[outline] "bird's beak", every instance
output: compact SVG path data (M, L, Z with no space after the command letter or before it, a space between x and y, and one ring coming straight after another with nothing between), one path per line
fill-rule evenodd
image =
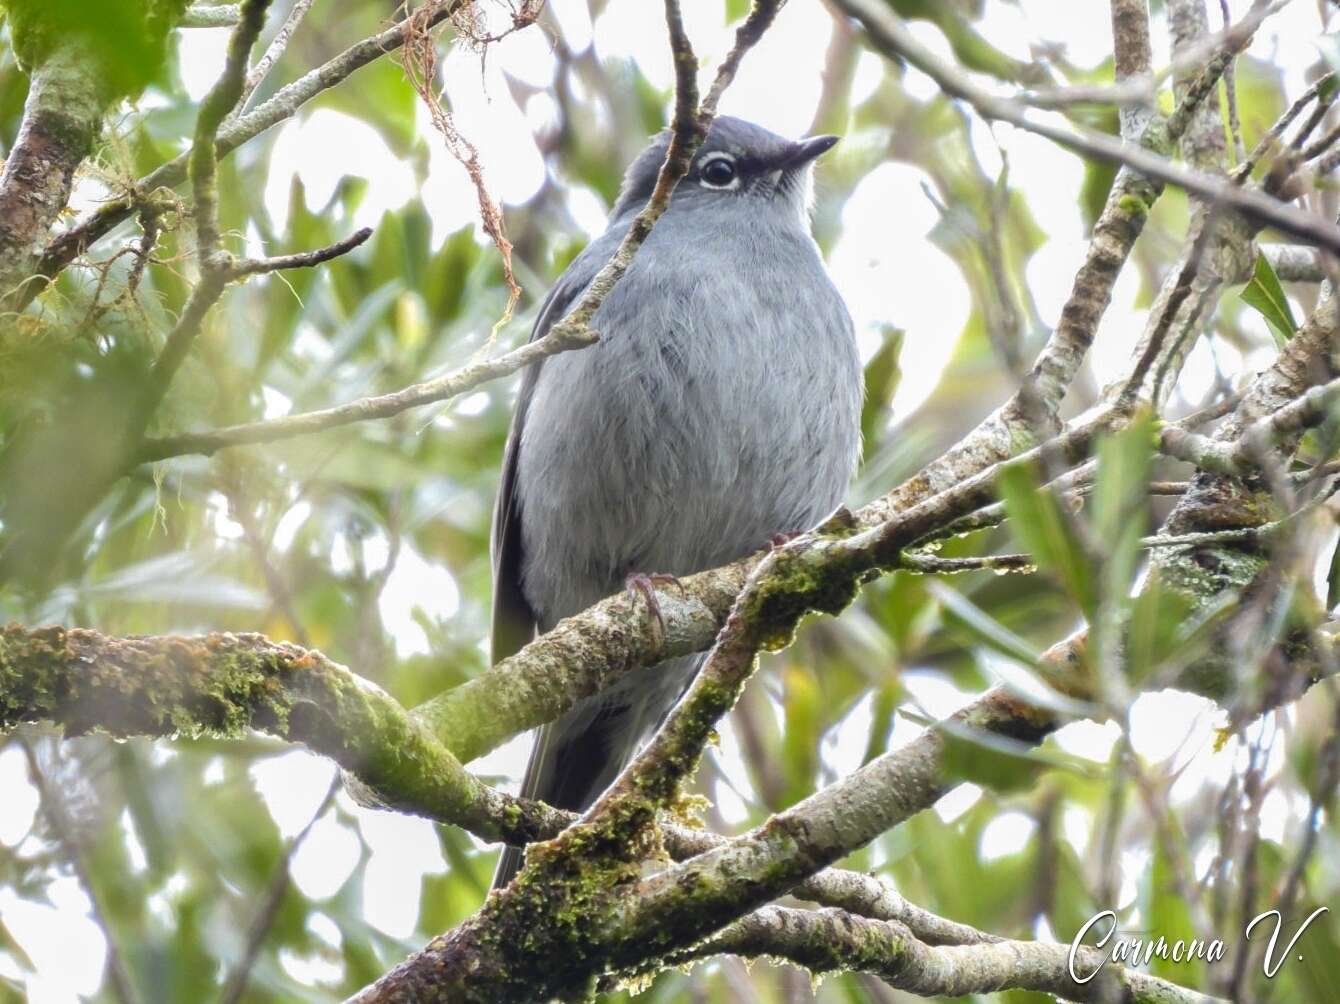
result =
M832 135L821 135L800 140L793 144L792 148L783 158L779 166L785 169L792 169L809 163L829 150L838 142L840 137Z

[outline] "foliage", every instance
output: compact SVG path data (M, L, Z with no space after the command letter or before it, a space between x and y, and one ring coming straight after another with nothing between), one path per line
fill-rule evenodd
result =
M318 648L410 707L483 672L489 612L489 519L515 381L491 382L463 400L288 441L144 465L83 506L81 488L118 442L123 406L143 385L194 280L185 192L147 192L144 213L100 243L0 335L0 545L23 560L0 589L0 620L92 626L114 635L203 630L255 631ZM327 793L334 770L272 742L54 740L38 728L0 738L0 798L31 788L28 763L39 764L74 823L72 835L39 810L0 837L0 1001L22 999L24 980L40 968L12 904L62 904L77 876L140 1001L215 1000L227 975L247 969L242 1001L338 1001L479 908L496 851L454 828L394 820ZM954 703L1004 677L1037 686L1037 655L1077 623L1131 623L1127 660L1136 684L1191 661L1204 640L1176 598L1132 590L1142 573L1141 537L1157 530L1168 507L1144 488L1188 471L1150 453L1157 430L1151 418L1100 444L1096 489L1083 511L1041 487L1045 471L1012 465L1001 484L1010 524L942 542L937 558L1022 550L1034 556L1039 574L892 575L871 583L841 619L811 620L788 651L767 657L696 782L714 828L741 832L905 739ZM952 736L951 772L981 787L884 835L844 863L891 877L905 897L932 911L1002 936L1067 940L1093 912L1112 906L1130 927L1203 934L1177 883L1214 875L1221 775L1173 789L1180 772L1215 758L1207 728L1182 756L1109 741L1110 760L1072 753L1073 731L1032 750ZM1073 205L1029 206L1008 173L983 167L982 140L959 108L891 63L858 95L854 68L873 57L847 36L820 126L846 135L821 178L815 228L826 251L840 247L860 181L891 161L918 170L940 211L930 238L961 272L972 303L962 330L901 330L894 314L863 336L867 370L866 451L853 502L879 495L951 445L1013 386L1010 368L1032 359L1053 324L1030 294L1029 270L1058 218L1093 220L1112 174L1086 161L1088 185ZM494 350L488 335L508 299L498 255L472 223L445 233L419 197L380 214L368 244L317 269L254 277L229 288L148 429L160 436L317 409L406 386ZM548 18L557 74L547 89L513 78L517 101L553 93L536 133L549 174L527 201L504 207L525 297L502 342L521 342L543 293L586 240L574 191L609 204L628 153L664 122L668 96L636 61L570 49L560 22ZM219 163L220 224L230 251L282 255L328 245L352 233L380 180L350 171L319 196L296 174L274 201L276 129ZM133 103L117 106L79 182L97 196L115 195L184 149L195 122L181 31L170 34L161 71L147 49L117 50L98 21L85 21L99 51L131 53ZM435 135L401 67L385 58L314 100L302 116L338 114L349 129L368 127L423 187L435 182ZM724 961L660 975L640 1000L892 1001L874 979L846 973L817 984L788 966ZM1269 778L1278 796L1260 801L1259 889L1276 890L1294 858L1300 809L1319 777L1329 709L1315 694L1284 719L1289 757ZM985 4L893 3L935 33L964 66L1005 82L1039 84L1038 66L1001 53L978 24ZM325 21L318 12L294 37L258 97L386 25L387 4L349 0ZM1313 927L1305 965L1285 966L1270 988L1278 1001L1332 1001L1340 932L1333 916ZM12 2L0 46L0 149L12 149L22 113L23 6ZM1310 305L1314 288L1282 284L1262 255L1242 296L1283 340L1298 328L1289 301ZM1150 299L1186 226L1186 201L1171 194L1156 206L1137 263ZM1249 145L1284 103L1281 80L1259 66L1239 76L1239 113ZM1250 359L1269 359L1275 342L1228 298L1205 343ZM952 356L913 412L893 411L908 356L932 340L953 341ZM1306 901L1335 902L1337 827L1325 815L1306 872ZM1246 759L1282 736L1271 723L1243 730L1222 757ZM1101 673L1120 645L1100 630L1088 660ZM137 264L137 244L147 221L160 232L149 267ZM402 844L430 866L421 873L390 865ZM1166 966L1158 975L1197 986L1198 971ZM264 930L254 963L244 963L251 929ZM923 234L891 234L916 256ZM89 996L116 1000L110 976ZM483 765L516 773L515 756ZM1108 60L1072 75L1112 73ZM1012 990L1001 1001L1041 999Z

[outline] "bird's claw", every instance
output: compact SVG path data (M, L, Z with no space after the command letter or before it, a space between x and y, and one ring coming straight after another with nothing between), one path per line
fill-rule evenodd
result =
M626 576L625 586L630 598L635 599L640 595L659 627L662 637L665 632L665 623L655 591L655 586L671 585L680 586L677 576L661 573L631 573Z

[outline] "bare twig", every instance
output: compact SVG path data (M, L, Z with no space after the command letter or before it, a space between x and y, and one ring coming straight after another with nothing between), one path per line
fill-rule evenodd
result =
M315 0L295 0L287 16L262 56L248 72L239 101L232 114L236 116L242 113L255 91L264 80L287 48L293 35L311 8Z
M410 28L406 20L362 40L280 90L252 110L224 124L219 130L217 141L218 156L223 157L262 132L289 118L315 96L340 83L364 66L402 47ZM80 220L49 244L38 265L37 274L48 279L56 275L111 229L134 213L138 199L137 194L175 186L187 178L188 155L182 155L164 164L131 185L131 195L109 201ZM434 25L451 16L463 0L456 1L435 9L428 21ZM23 302L36 293L34 288Z
M270 442L321 432L356 422L389 418L409 409L454 398L485 383L508 375L544 358L595 343L596 335L587 329L566 329L555 338L554 332L495 358L472 363L443 375L390 392L315 411L226 427L212 431L145 440L138 457L140 462L156 461L186 454L208 455L227 447Z
M280 256L255 259L240 259L231 262L228 267L229 278L235 278L284 270L313 267L328 262L349 252L364 243L372 234L372 228L363 228L352 235L324 248Z
M1243 162L1235 168L1232 177L1236 180L1245 179L1260 161L1278 142L1280 136L1305 108L1331 88L1336 76L1333 71L1324 74L1312 83L1290 106L1265 134ZM1319 101L1315 114L1324 115L1333 100L1332 96ZM1311 128L1307 128L1299 135L1307 135Z
M236 28L230 37L224 69L219 78L203 100L198 114L192 146L189 156L189 174L192 185L197 242L203 267L213 267L212 259L219 250L216 174L217 166L216 142L220 124L241 98L249 55L262 28L270 0L245 0L241 7Z
M293 858L317 822L325 815L342 785L338 772L313 816L289 842L274 870L267 890L249 930L243 954L226 979L218 999L218 1004L238 1004L246 990L262 948L278 916L280 907L291 883L291 865Z
M249 54L261 30L270 0L243 0L237 25L230 37L224 70L201 104L188 161L193 193L195 232L201 276L150 373L131 427L132 435L138 435L160 403L209 312L224 290L233 260L220 246L216 178L217 160L216 139L221 123L236 103L242 91Z
M106 971L112 992L121 1004L138 1004L139 1000L116 938L106 920L99 893L88 866L88 851L78 823L71 815L63 792L53 785L43 769L32 741L21 735L18 744L26 757L30 778L38 791L41 808L67 861L91 903L93 919L103 933L106 949Z
M1021 553L958 557L942 557L918 551L907 551L899 562L906 570L921 574L955 574L973 571L988 570L1000 573L1031 573L1037 570L1036 560L1030 555Z
M1113 84L1071 84L1055 87L1045 87L1019 92L1014 98L1021 103L1039 109L1064 109L1080 105L1115 105L1121 108L1133 107L1153 110L1159 82L1193 69L1199 69L1216 53L1226 48L1240 49L1263 19L1283 4L1275 4L1259 14L1252 12L1239 21L1174 53L1169 64L1152 73L1150 58L1142 60L1137 73L1124 68L1120 41L1115 48L1117 81ZM1114 26L1120 29L1132 24L1136 17L1143 23L1144 41L1148 44L1148 4L1139 0L1119 0L1113 4ZM1137 41L1134 37L1127 36L1128 41ZM1144 49L1147 58L1150 50Z
M1192 463L1198 468L1238 477L1260 468L1260 459L1272 446L1291 439L1326 420L1340 400L1340 378L1325 384L1311 387L1293 401L1245 428L1236 440L1222 441L1170 426L1160 431L1160 448L1171 456Z
M1223 73L1229 131L1233 141L1234 155L1238 164L1246 160L1246 151L1242 134L1237 97L1235 67L1231 61ZM1220 0L1220 8L1223 31L1227 31L1231 23L1231 15L1227 0Z
M331 246L313 251L265 259L236 259L220 245L216 176L218 151L217 136L226 116L237 104L243 93L248 56L261 30L270 0L243 0L241 18L230 39L225 69L202 103L189 156L197 247L201 277L152 368L131 431L138 436L162 400L208 315L229 281L248 275L316 265L346 253L366 241L372 232L366 228Z
M1035 556L1023 553L953 557L943 557L916 550L907 550L900 559L900 566L909 571L921 574L955 574L973 571L988 570L999 573L1032 573L1038 569ZM1281 520L1259 526L1171 535L1151 535L1140 538L1139 545L1143 549L1199 546L1209 544L1238 543L1263 540L1283 529L1285 521Z
M1195 220L1197 229L1174 281L1163 299L1156 320L1144 341L1143 348L1130 372L1123 380L1115 399L1118 408L1128 409L1134 406L1144 388L1146 378L1161 357L1166 358L1176 353L1176 347L1167 344L1168 335L1177 316L1183 305L1191 295L1207 248L1215 233L1215 216L1212 208ZM1192 316L1184 320L1186 327L1194 326L1201 304L1193 303Z
M985 118L1003 121L1044 137L1079 154L1130 167L1165 184L1173 184L1202 199L1249 216L1309 244L1340 253L1340 228L1323 218L1301 210L1255 190L1243 188L1224 179L1181 166L1142 147L1124 143L1094 130L1062 127L1032 118L1026 105L996 96L979 87L968 75L938 59L912 35L892 12L876 0L833 0L836 4L863 23L874 46L892 57L904 59L933 78L948 95L967 101ZM1268 13L1271 7L1253 8Z

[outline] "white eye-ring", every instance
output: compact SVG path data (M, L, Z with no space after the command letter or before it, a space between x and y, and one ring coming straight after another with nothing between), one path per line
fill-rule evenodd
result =
M735 158L728 153L715 153L704 158L699 167L699 181L705 187L721 190L737 189L740 182Z

